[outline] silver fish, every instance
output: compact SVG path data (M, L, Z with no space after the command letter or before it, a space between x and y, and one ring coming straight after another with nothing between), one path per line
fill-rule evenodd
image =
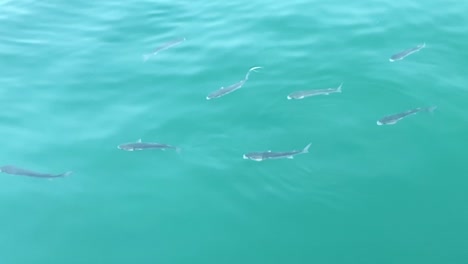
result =
M377 121L377 125L391 125L395 124L402 119L408 116L415 114L419 112L432 112L438 107L436 106L430 106L432 107L422 108L417 108L409 110L399 113L386 116L382 118Z
M248 79L250 72L254 71L257 69L263 68L261 67L254 67L250 69L249 70L244 79L238 82L227 87L222 87L219 89L209 94L206 98L208 100L215 99L213 98L218 98L233 92L236 90L240 89L245 83Z
M337 88L317 89L313 90L309 90L297 91L290 94L287 97L288 100L293 99L302 99L306 97L308 97L320 95L328 95L332 93L341 93L342 91L342 82Z
M60 174L53 174L41 173L28 170L16 167L12 165L6 165L0 167L0 172L9 174L14 175L28 176L32 177L43 178L53 178L64 177L69 175L73 173L70 171L65 172Z
M148 149L160 149L164 150L167 149L174 149L178 152L180 152L180 148L175 146L173 146L166 144L158 143L146 142L142 142L140 138L137 142L131 143L125 143L117 146L117 148L122 150L129 151L134 151Z
M155 55L161 51L168 49L181 43L187 39L184 38L181 38L165 43L162 45L156 48L153 52L146 54L143 55L143 61L146 61L151 57Z
M395 61L404 59L405 57L418 51L425 47L426 44L424 43L417 46L403 51L393 55L389 58L390 63Z
M310 143L301 150L296 150L284 152L274 152L270 151L262 152L251 152L243 155L243 158L246 159L257 161L261 161L269 159L280 159L282 158L293 159L294 154L295 155L308 153L308 151L311 145L311 143Z

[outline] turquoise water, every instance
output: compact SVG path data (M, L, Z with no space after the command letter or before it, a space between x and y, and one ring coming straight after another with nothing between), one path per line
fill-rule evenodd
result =
M468 100L467 3L460 1L322 1L123 1L0 1L0 113L1 165L8 164L41 172L56 173L73 170L71 177L49 180L0 174L0 264L43 263L382 263L466 263L468 256L468 170L465 165L468 115L465 104ZM312 142L310 153L290 159L257 162L241 159L244 152L299 149ZM171 151L147 151L127 152L117 149L118 144L139 140L166 143L182 147L181 154ZM407 118L392 126L377 126L375 121L386 115L435 104L438 108L433 114L421 113ZM219 99L206 101L206 94L241 80L250 67L262 66L240 90ZM336 87L343 81L343 93L291 101L285 97L295 90ZM185 36L186 41L144 62L141 56L168 41ZM427 47L401 61L389 63L390 55L424 42Z

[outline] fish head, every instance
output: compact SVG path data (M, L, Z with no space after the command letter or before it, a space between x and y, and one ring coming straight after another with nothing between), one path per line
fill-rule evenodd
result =
M133 151L135 149L134 146L133 146L129 144L120 144L122 145L118 145L117 148L122 150L129 151Z
M224 89L224 87L221 87L220 89L211 93L206 96L206 100L210 100L215 99L219 97L219 91L222 89Z
M383 119L378 121L377 120L377 125L381 126L382 125L393 125L397 123L400 119L385 120Z
M3 165L5 166L0 166L0 172L9 172L16 169L15 168L15 167L11 165Z
M246 159L257 161L262 161L263 159L263 154L258 152L251 152L253 153L248 153L243 155L243 158Z
M302 93L295 92L290 94L287 97L288 100L295 99L303 99L304 97Z

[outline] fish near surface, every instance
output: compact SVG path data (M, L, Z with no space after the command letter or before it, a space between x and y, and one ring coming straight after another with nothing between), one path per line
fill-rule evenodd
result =
M410 55L421 50L421 49L425 47L426 44L424 43L417 46L400 52L391 56L389 60L391 62L401 60Z
M186 40L185 38L181 38L165 43L158 47L152 52L148 54L144 54L143 57L143 61L146 61L153 56L157 54L161 51L165 50L180 44Z
M311 143L310 143L301 150L297 150L282 152L274 152L270 151L260 152L253 152L247 153L243 155L243 158L246 159L257 161L261 161L269 159L281 159L283 158L292 159L295 155L308 153L308 151L311 145Z
M254 67L250 69L249 70L244 79L238 82L227 87L222 87L219 89L212 92L206 96L206 100L209 100L221 97L233 92L241 88L245 84L248 79L250 72L255 71L258 69L263 68L261 67Z
M342 91L342 82L337 88L317 89L313 90L309 90L297 91L290 94L287 97L288 100L293 99L302 99L308 97L320 95L328 95L332 93L341 93Z
M432 112L438 107L434 106L430 106L432 107L421 108L421 107L413 109L408 110L400 113L385 116L377 121L377 125L391 125L395 124L402 119L408 116L413 115L420 112Z
M180 152L180 148L175 146L170 145L161 143L149 142L142 142L140 138L137 142L130 143L126 143L118 145L117 148L126 151L135 151L149 149L163 149L161 150L170 149L174 149L178 152Z
M41 178L55 178L64 177L69 175L73 173L70 171L59 174L55 174L41 173L29 170L24 169L11 165L5 165L0 167L0 172L13 175L27 176Z

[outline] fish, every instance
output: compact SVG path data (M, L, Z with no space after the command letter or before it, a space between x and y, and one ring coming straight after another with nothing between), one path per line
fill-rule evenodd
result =
M141 139L138 139L137 142L130 143L126 143L118 145L117 148L126 151L135 151L147 149L160 149L164 150L169 149L175 149L179 153L181 149L178 147L166 144L161 143L149 142L144 142L143 143Z
M394 62L395 61L404 59L407 56L414 53L419 51L427 45L424 42L423 44L417 45L417 46L400 52L391 56L389 59L390 62Z
M153 56L157 54L161 51L168 49L182 43L182 42L186 40L185 38L180 38L166 43L156 48L153 52L146 54L143 55L143 61L147 61L149 59Z
M328 95L332 93L341 93L342 91L342 82L337 88L317 89L313 90L309 90L297 91L290 94L287 97L288 100L293 99L302 99L306 97L308 97L320 95Z
M206 95L206 100L209 100L221 97L233 92L236 90L240 89L246 82L248 79L250 72L255 71L258 69L263 68L261 67L252 67L247 73L244 79L238 82L227 87L222 87L219 89L213 92L211 92L207 97Z
M63 173L57 174L40 173L24 169L11 165L5 165L0 167L0 172L13 175L17 175L34 177L41 178L56 178L68 176L73 173L71 172L73 171L68 171Z
M377 125L391 125L395 124L402 119L408 116L415 114L419 112L432 112L438 107L436 106L430 106L432 107L421 108L421 107L409 110L399 113L386 116L385 116L377 121Z
M308 153L311 145L311 143L310 143L301 150L295 150L283 152L272 152L271 150L263 152L253 152L247 153L243 155L243 159L247 159L257 161L261 161L269 159L279 159L283 158L292 159L295 155Z

